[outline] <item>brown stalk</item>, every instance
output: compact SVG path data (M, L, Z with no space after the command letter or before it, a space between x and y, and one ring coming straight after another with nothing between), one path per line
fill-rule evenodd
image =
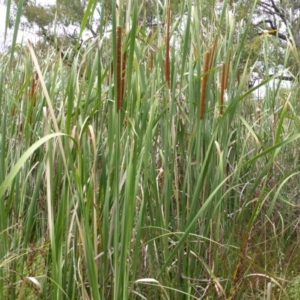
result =
M35 103L36 97L34 96L36 96L38 81L38 76L37 72L35 72L33 77L32 80L31 88L30 93L30 98L32 103Z
M202 77L201 89L200 94L200 119L202 119L204 118L205 110L205 100L208 77L208 76L209 75L204 73L207 73L209 69L210 56L210 52L208 50L204 55L204 61L202 74L206 74Z
M170 48L170 17L171 11L170 6L170 2L169 2L167 10L167 15L166 30L166 44L165 63L165 79L168 85L169 88L170 86Z
M222 72L221 77L221 87L220 104L220 115L224 114L223 113L224 99L225 88L226 84L225 79L226 81L226 64L224 63L222 63L222 67L221 72Z
M117 103L117 112L121 109L122 105L122 28L121 26L117 26L116 33L116 44L117 50L116 48L117 60L117 64L116 69L117 73L116 77L116 81Z
M247 234L247 240L246 238L241 246L241 248L235 270L231 281L232 281L232 286L229 292L229 296L227 299L229 300L236 299L235 297L240 285L239 283L240 283L243 277L244 271L245 273L244 266L245 257L247 257L247 252L248 244L250 243L251 239L251 231L245 234Z

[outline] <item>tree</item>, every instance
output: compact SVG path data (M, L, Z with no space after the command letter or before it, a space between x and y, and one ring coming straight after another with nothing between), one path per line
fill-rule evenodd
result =
M270 76L277 70L283 67L287 48L293 48L293 55L290 56L288 61L285 65L292 74L291 76L285 75L280 77L283 80L294 81L298 74L298 66L295 62L295 55L297 56L297 50L300 46L300 29L299 31L300 19L298 18L300 11L300 0L258 0L252 19L252 28L249 29L247 40L243 54L244 61L250 59L250 66L258 61L256 71L260 73L259 77ZM242 3L236 11L236 20L247 20L253 5L251 1L242 0ZM263 57L263 50L266 46L265 39L267 39L267 46L272 54L268 59L272 71L265 71L265 63L261 57ZM229 2L232 7L236 6L239 1L233 0Z
M42 5L38 4L33 0L24 0L22 9L23 21L21 25L23 29L37 29L36 35L40 37L38 48L45 49L53 48L62 54L60 56L65 58L65 49L70 50L70 46L73 46L73 57L79 51L84 42L79 38L80 29L87 4L87 1L75 0L71 1L65 0L56 0L56 5ZM99 33L104 33L110 27L112 19L112 0L102 0L97 3L93 14L89 18L84 31L89 34L91 39L99 37ZM155 26L156 21L155 17L158 9L163 14L162 8L156 0L143 0L139 5L140 12L139 17L140 24L148 27ZM182 1L170 0L171 7L174 14L179 11ZM11 26L14 26L17 8L19 4L20 0L14 0L14 16L11 17ZM129 2L128 0L122 0L124 12ZM70 63L66 58L65 63ZM56 32L53 29L55 24Z
M259 4L259 10L262 20L255 25L264 24L269 32L269 34L277 36L281 39L285 41L289 40L294 39L295 43L299 48L300 44L300 33L299 29L300 21L299 23L300 0L283 0L279 1L271 0L262 0ZM283 27L286 29L284 33L281 32Z
M278 1L272 0L260 0L258 7L257 14L259 21L254 21L253 23L256 28L258 28L258 35L264 35L266 34L272 36L277 37L278 41L277 46L284 48L288 47L288 44L290 44L294 51L294 55L298 56L297 50L300 46L300 32L299 28L300 22L299 16L300 10L300 0L282 0ZM290 58L288 65L294 76L285 76L281 79L293 81L298 74L298 67L293 58Z

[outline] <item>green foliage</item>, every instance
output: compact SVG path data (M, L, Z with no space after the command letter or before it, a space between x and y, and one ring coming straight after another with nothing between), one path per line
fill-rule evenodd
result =
M38 5L39 6L31 5L26 5L24 8L23 14L25 15L27 19L30 24L35 24L38 26L42 28L47 26L53 23L55 15L54 14L51 10L45 8L45 7Z
M194 7L184 0L174 12L170 27L170 82L166 82L167 16L167 2L151 2L157 23L150 35L147 27L148 15L142 12L144 3L137 1L127 2L123 10L111 10L111 19L103 19L103 27L111 28L108 34L91 40L77 53L71 48L64 52L72 58L69 64L52 49L37 54L32 45L11 49L0 58L0 299L200 299L270 299L296 295L295 271L299 264L299 233L298 210L300 151L299 116L300 110L298 86L283 91L277 81L270 89L271 79L280 78L284 69L259 83L266 88L265 99L254 99L253 93L258 87L247 89L250 62L258 52L267 69L283 60L286 65L294 53L287 51L283 54L274 46L271 59L266 49L276 44L268 35L253 39L251 17L238 25L235 10L241 11L243 0L235 7L231 1L223 1L221 11L207 14L201 8L210 2L197 0ZM95 2L91 0L89 10L80 12L84 24L88 23ZM205 101L204 119L199 118L200 94ZM204 59L210 53L209 70L203 71ZM226 87L228 101L221 105L221 96ZM207 87L204 97L202 87L205 78ZM120 90L122 106L117 112ZM221 61L225 63L226 72L222 73ZM62 10L66 3L60 2Z
M296 276L287 287L287 293L289 297L289 299L296 299L300 297L300 276Z
M55 7L57 14L59 22L60 20L64 25L68 26L70 24L76 24L74 23L80 24L83 17L84 11L84 6L80 0L75 0L71 2L66 0L57 0L56 5L56 9Z

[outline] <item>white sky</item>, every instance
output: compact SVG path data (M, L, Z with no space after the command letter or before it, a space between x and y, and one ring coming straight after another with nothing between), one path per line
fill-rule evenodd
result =
M5 24L6 14L6 7L7 6L2 3L4 1L1 1L0 6L0 51L4 49L5 46L4 41ZM17 41L20 42L23 40L25 41L29 38L32 42L33 41L37 38L34 34L34 30L31 31L33 32L25 32L19 29ZM46 0L48 1L42 0L37 0L36 3L39 4L46 4L48 5L55 4L56 0ZM6 45L9 45L13 35L13 28L8 30Z

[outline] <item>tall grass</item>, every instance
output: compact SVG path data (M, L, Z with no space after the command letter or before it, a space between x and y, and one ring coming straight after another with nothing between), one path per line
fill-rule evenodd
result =
M259 102L253 98L252 90L247 89L250 66L242 57L251 20L235 23L234 10L229 8L229 1L224 1L221 14L213 14L204 22L200 0L193 6L185 0L178 15L171 13L169 1L157 3L156 26L149 32L138 17L143 6L139 1L129 1L126 10L113 10L110 37L100 36L77 55L70 67L53 52L39 54L30 43L13 57L14 46L0 58L0 125L0 299L264 299L288 297L290 282L295 279L299 263L298 187L299 177L299 104L297 87L287 90L267 88L266 97ZM84 18L86 23L95 3L91 0ZM263 36L262 41L268 50L268 38ZM260 54L268 64L268 52ZM267 85L271 78L267 78L259 86ZM285 62L292 54L287 49ZM292 283L293 296L298 292Z

